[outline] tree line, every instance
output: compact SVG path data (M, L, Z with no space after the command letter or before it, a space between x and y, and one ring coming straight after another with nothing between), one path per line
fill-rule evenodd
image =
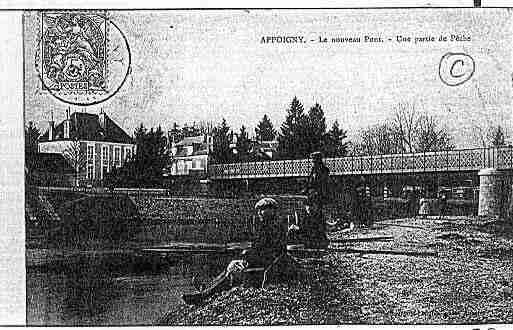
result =
M383 122L359 130L351 146L350 154L357 155L372 155L406 153L417 153L450 150L455 149L454 138L449 132L447 128L438 117L425 113L419 112L416 103L399 103L394 108L392 112L392 116ZM474 128L473 136L480 138L474 138L474 144L481 147L502 147L507 145L505 131L501 125L489 126L486 134Z
M266 113L255 127L252 139L249 129L244 125L234 130L224 118L217 124L210 122L201 122L180 127L176 122L167 133L159 126L155 128L147 128L142 124L136 128L133 135L136 146L136 153L120 168L113 169L109 178L112 184L120 183L128 185L144 185L153 186L161 181L162 175L171 158L168 137L173 136L178 141L186 137L201 135L212 135L213 149L210 155L210 162L221 163L241 162L260 160L254 151L261 143L271 141L277 146L272 159L306 159L313 151L321 151L325 157L342 157L348 155L370 155L421 152L455 149L454 139L440 120L435 116L419 111L414 103L400 103L395 106L390 117L383 122L359 129L349 142L347 132L337 120L328 128L322 106L316 103L307 110L297 97L294 97L286 110L285 118L277 130ZM506 145L506 131L500 125L490 126L487 132L476 131L476 144L483 147L489 146L498 147ZM35 158L40 131L31 121L25 128L25 155L29 167ZM73 155L81 152L78 146L75 150L67 150L63 155L71 161L75 158L82 159L86 155ZM73 168L78 169L83 168L74 163Z
M245 161L250 161L252 148L256 144L266 141L277 141L277 149L273 159L294 159L307 158L311 152L320 151L327 157L341 157L347 155L346 131L341 128L338 121L334 122L331 128L327 131L326 119L321 105L315 104L306 113L304 107L297 97L294 97L289 107L284 121L281 125L279 131L275 129L268 116L264 115L255 128L255 140L250 139L247 127L243 125L235 134L224 119L212 131L214 148L212 156L215 162L222 163ZM235 135L237 143L233 143Z

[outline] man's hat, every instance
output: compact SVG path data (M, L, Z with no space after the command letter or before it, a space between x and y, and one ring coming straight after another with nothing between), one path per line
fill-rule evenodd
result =
M274 208L275 210L278 206L278 203L272 198L261 198L255 205L255 209L258 210L269 208Z
M313 152L310 154L310 158L315 159L322 159L323 156L321 152L319 151L315 151L317 152Z

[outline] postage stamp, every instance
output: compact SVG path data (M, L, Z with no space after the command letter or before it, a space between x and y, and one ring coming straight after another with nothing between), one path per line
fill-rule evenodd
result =
M95 104L103 102L117 92L125 80L129 70L130 64L129 46L123 34L107 16L106 11L63 11L59 12L44 11L40 12L40 28L35 63L41 83L41 90L50 94L64 102L79 105Z
M42 79L44 88L59 91L106 91L107 54L106 49L106 32L107 20L99 15L84 13L63 12L59 13L42 12L41 42L42 68Z

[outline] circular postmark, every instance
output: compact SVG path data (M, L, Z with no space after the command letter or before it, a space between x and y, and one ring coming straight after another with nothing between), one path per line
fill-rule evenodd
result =
M469 80L473 76L475 69L475 64L474 60L470 55L463 53L447 53L441 57L439 68L439 76L442 82L449 86L457 86L462 84Z
M36 53L35 64L41 84L41 90L50 94L60 101L70 104L84 106L98 104L108 100L120 90L126 80L131 69L131 55L127 38L115 23L105 15L89 11L69 12L49 12L43 11L41 15L41 28L38 46Z

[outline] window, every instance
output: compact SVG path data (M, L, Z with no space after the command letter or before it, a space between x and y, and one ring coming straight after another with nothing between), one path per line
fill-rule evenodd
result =
M101 169L102 167L101 176L102 174L101 179L104 179L106 175L109 171L109 153L108 146L102 146L102 162Z
M186 160L185 163L185 174L189 174L189 170L192 169L193 165L193 164L192 160Z
M114 147L114 165L116 168L121 166L121 147Z
M196 169L202 169L202 159L197 159L193 160L193 168Z
M189 146L185 147L186 151L186 155L189 156L193 154L194 150L193 146Z
M129 161L130 160L132 155L131 154L131 148L127 147L126 149L125 147L125 161Z
M185 174L186 164L185 166L185 161L181 160L178 160L177 165L177 174Z
M94 178L94 145L87 145L87 179L89 180L93 180Z

